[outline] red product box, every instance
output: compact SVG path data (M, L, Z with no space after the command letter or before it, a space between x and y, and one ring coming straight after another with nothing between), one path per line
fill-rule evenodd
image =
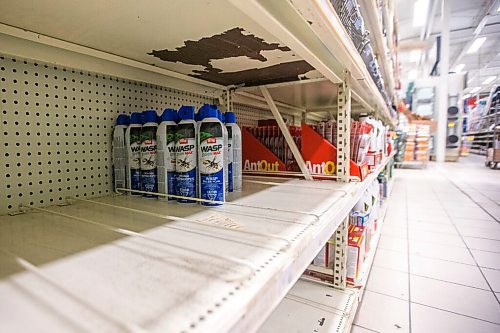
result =
M365 227L350 225L348 232L348 238L347 261L347 281L354 283L358 279L364 259L365 255L366 247Z
M372 170L378 165L381 163L382 159L382 153L380 152L369 152L366 157L366 159L369 169Z

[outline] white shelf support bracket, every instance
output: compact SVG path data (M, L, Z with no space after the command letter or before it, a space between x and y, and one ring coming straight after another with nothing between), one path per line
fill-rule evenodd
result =
M337 117L337 175L339 181L348 182L350 178L350 135L351 113L351 103L350 74L347 70L344 74L344 81L339 85L338 90Z
M348 230L349 217L347 216L342 222L337 229L334 235L335 236L334 245L335 249L334 266L333 282L334 286L342 289L346 289L347 258L347 252Z
M276 120L279 127L287 143L291 150L294 157L297 162L300 169L303 175L306 180L314 180L306 166L305 162L286 125L277 107L268 90L264 85L260 87L261 92L265 99L273 115Z

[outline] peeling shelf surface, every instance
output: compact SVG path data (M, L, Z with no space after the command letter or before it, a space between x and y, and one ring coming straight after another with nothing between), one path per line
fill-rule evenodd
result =
M358 200L368 185L377 176L374 172L362 183L340 183L329 181L288 180L273 186L255 182L245 183L245 191L220 208L204 208L198 205L184 205L128 196L107 196L88 202L78 201L70 206L46 208L50 211L34 210L22 215L0 217L0 274L1 320L6 331L29 331L36 327L45 327L52 332L65 331L76 326L84 330L107 332L124 331L124 327L138 327L147 331L190 332L255 332L293 285ZM20 258L34 265L28 267Z

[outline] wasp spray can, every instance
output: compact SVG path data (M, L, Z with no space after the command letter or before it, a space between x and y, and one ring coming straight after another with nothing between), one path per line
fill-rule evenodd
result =
M147 110L142 113L143 123L141 134L141 186L143 191L148 192L158 192L157 181L157 147L156 136L158 124L157 125L158 117L155 110ZM152 194L143 194L144 197L152 198L156 198L156 195Z
M176 170L176 191L178 196L197 198L197 148L196 144L197 132L197 125L194 119L195 115L194 108L193 106L182 106L178 111L178 115L181 119L177 126L175 148ZM195 201L182 198L176 200L181 203L195 203Z
M142 122L142 115L138 112L133 112L130 117L130 124L126 131L125 141L128 160L126 172L127 181L127 185L129 189L138 191L141 190L141 179L140 175L141 163L141 151L140 153ZM141 195L138 193L130 192L133 195Z
M127 176L126 172L127 168L128 158L125 139L126 137L126 131L130 122L129 116L125 114L120 114L117 118L113 133L112 153L113 167L113 172L114 186L115 192L117 188L127 188Z
M225 115L226 126L228 131L228 146L230 146L229 153L228 175L229 179L229 190L230 192L242 190L242 136L241 131L239 127L236 122L236 117L234 112L226 112Z
M172 195L176 195L175 175L176 167L176 154L175 149L177 125L175 121L177 110L167 108L164 111L160 119L156 136L157 136L157 162L158 184L158 192ZM172 197L159 197L160 200L176 200Z
M225 201L225 178L226 176L224 168L225 160L225 137L224 124L219 120L218 110L208 107L203 109L201 114L202 118L199 127L198 143L199 187L200 198L208 200L218 201L211 203L202 201L202 205L211 206L216 206L221 204L219 202Z

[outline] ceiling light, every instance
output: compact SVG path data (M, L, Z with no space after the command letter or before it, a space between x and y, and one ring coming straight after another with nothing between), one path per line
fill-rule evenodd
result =
M482 85L487 85L493 82L498 77L494 76L489 76L489 77L485 79L482 83Z
M497 12L500 12L500 5L497 10Z
M475 87L473 88L472 88L470 92L471 94L475 94L480 91L481 87Z
M413 27L421 27L425 25L427 21L429 2L429 0L418 0L414 3L414 7L413 14L414 12L413 21Z
M417 78L418 74L417 70L415 69L411 70L410 70L408 74L408 78L409 80L413 80Z
M467 99L467 98L471 97L471 94L465 94L463 97L463 99Z
M455 68L455 72L457 73L461 73L463 69L465 66L466 65L462 63L462 64L457 65Z
M421 50L411 50L409 58L410 62L418 62L420 60L421 54L422 53Z
M474 41L467 51L467 54L474 53L478 51L481 46L482 46L486 39L486 37L480 37L475 40Z

